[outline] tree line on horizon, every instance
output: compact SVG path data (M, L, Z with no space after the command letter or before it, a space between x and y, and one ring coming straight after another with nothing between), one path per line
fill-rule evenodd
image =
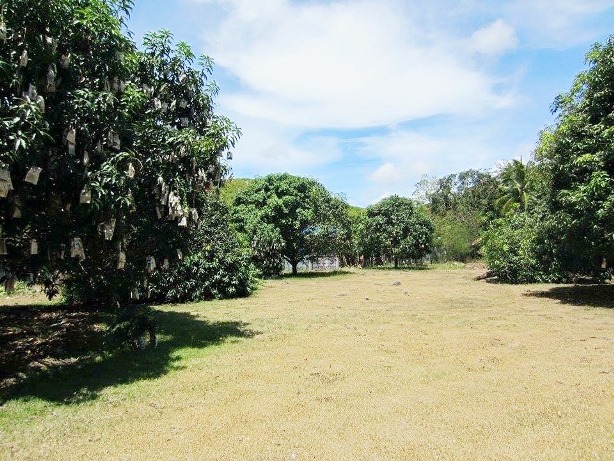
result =
M438 178L424 178L418 183L413 199L392 196L364 209L345 205L345 232L335 252L344 263L368 265L410 263L425 259L444 261L464 261L483 258L488 265L489 275L509 283L603 281L612 279L614 259L614 36L610 36L604 44L595 44L586 55L586 69L577 75L570 90L556 97L551 110L557 116L555 124L542 130L531 161L512 160L494 172L468 170ZM232 206L232 196L249 195L253 184L268 180L275 175L253 180L241 180L227 185L221 196Z

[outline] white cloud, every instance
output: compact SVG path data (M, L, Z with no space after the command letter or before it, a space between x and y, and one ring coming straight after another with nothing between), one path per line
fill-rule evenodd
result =
M375 182L386 183L395 182L403 178L402 172L391 162L386 162L378 168L369 176L369 180Z
M505 7L507 18L520 29L522 29L533 47L568 47L592 41L604 33L612 33L611 27L614 22L614 0L515 0Z
M258 119L230 113L230 118L241 127L243 134L234 151L233 169L237 170L236 175L266 174L272 172L289 172L299 174L306 174L340 159L342 155L338 139L332 136L303 136L299 131Z
M498 19L487 26L474 32L471 36L469 43L470 49L478 53L489 55L498 55L515 48L518 44L518 40L514 28L509 25L502 19Z
M287 125L311 128L354 128L383 125L440 114L475 114L510 105L511 96L496 90L497 79L475 67L465 55L463 42L445 33L434 34L420 26L417 14L400 14L395 1L316 2L294 3L284 0L261 2L235 0L224 2L230 10L216 32L207 34L206 41L216 63L238 77L242 84L242 90L220 98L221 105L235 112Z
M471 168L491 168L498 159L526 154L532 145L526 143L545 123L541 119L530 134L517 135L520 124L529 125L520 114L523 101L535 97L526 81L539 65L520 53L529 48L568 47L596 39L605 26L612 27L614 0L516 0L485 2L481 0L309 0L179 0L206 4L213 14L201 14L205 52L215 58L216 66L233 77L232 88L219 93L219 110L233 119L244 131L236 150L235 165L237 175L250 175L281 171L327 178L334 190L346 192L351 203L365 205L389 194L412 195L416 183L424 173L437 176ZM505 61L505 54L515 49L515 61Z

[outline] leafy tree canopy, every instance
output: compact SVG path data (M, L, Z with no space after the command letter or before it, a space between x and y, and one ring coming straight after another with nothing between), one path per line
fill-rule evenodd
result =
M471 169L439 178L432 178L424 177L417 186L415 195L421 202L426 204L435 225L434 250L436 257L442 260L451 260L464 261L478 256L479 244L481 234L496 215L494 203L498 193L498 187L497 180L489 172Z
M394 195L382 200L376 204L368 207L361 231L361 245L364 256L368 258L391 258L394 262L396 268L400 261L416 261L430 254L433 235L433 224L426 214L411 200Z
M608 273L614 261L614 36L610 36L604 44L595 44L586 56L587 68L577 76L569 92L559 95L554 102L553 110L558 116L555 126L543 131L536 153L545 182L545 207L561 225L559 233L565 241L566 251L571 252L562 256L569 262L568 270L591 276Z
M271 272L279 271L280 267L273 262L283 257L292 267L293 273L296 273L298 263L304 260L338 253L349 225L347 214L347 203L335 196L316 180L285 174L272 174L255 180L235 197L233 209L234 219L239 230L249 237L256 255L260 255L260 267L267 261L272 264Z
M123 31L124 18L130 8L130 1L100 0L14 0L3 4L0 28L0 187L1 261L8 278L27 278L46 273L50 280L64 279L68 300L104 303L142 297L148 292L147 276L177 263L186 252L187 236L197 227L205 197L219 185L227 170L223 155L240 135L238 129L227 119L213 113L213 100L218 88L208 82L212 64L207 57L198 60L184 42L172 47L172 35L167 31L146 35L143 51L138 51Z

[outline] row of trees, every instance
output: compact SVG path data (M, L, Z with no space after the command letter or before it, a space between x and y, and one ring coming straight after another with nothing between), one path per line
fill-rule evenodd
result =
M364 210L352 208L341 198L332 194L315 180L284 174L274 174L246 183L231 201L231 211L236 228L246 238L252 249L254 261L266 276L280 274L285 260L296 274L299 262L325 256L337 256L347 264L355 264L361 261L367 264L382 264L392 262L397 268L399 264L420 261L430 253L433 234L433 226L423 209L410 199L394 196L386 198Z

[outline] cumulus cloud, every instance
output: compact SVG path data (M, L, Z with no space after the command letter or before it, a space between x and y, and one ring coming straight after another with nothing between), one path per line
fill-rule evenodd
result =
M510 95L496 89L497 79L475 67L459 53L460 44L444 36L430 36L410 14L399 14L394 2L375 1L294 3L284 0L265 2L226 1L228 13L215 34L208 34L206 39L217 63L238 77L243 89L231 95L222 95L221 104L235 112L280 123L308 128L354 128L383 125L440 114L475 114L511 104Z
M513 49L518 45L518 40L514 28L509 25L502 19L498 19L487 26L476 31L471 35L470 42L470 49L478 53L489 55L497 55Z
M230 89L224 87L218 100L220 111L230 116L244 130L233 165L238 175L265 174L276 170L320 177L335 190L346 192L351 203L365 205L392 193L411 195L422 174L441 175L469 168L491 168L496 160L529 152L534 135L548 121L540 121L528 136L515 134L520 119L509 116L497 125L492 121L515 111L535 94L526 92L525 73L519 70L529 63L518 58L527 48L568 47L590 42L613 23L614 0L513 0L486 2L475 0L309 0L177 0L184 5L199 3L200 15L190 15L191 24L202 16L203 50L214 58L222 76L231 76ZM506 54L514 51L516 61L505 61Z

